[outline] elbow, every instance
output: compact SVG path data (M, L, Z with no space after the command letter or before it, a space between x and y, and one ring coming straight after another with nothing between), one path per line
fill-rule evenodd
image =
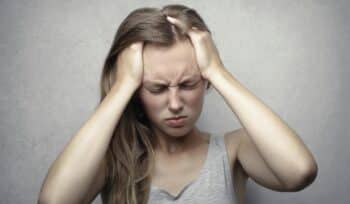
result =
M58 204L65 203L67 202L60 201L56 199L51 198L53 197L43 196L39 196L38 201L37 203L40 204Z
M49 194L40 193L38 199L37 203L40 204L60 204L65 202L59 201L61 200L55 198L53 195Z
M40 194L38 198L37 204L51 204L55 202L51 202L53 201L48 198L50 197L44 196Z
M51 194L46 192L47 193L40 192L40 194L39 194L37 203L40 204L57 204L64 203L62 202L57 199Z
M45 192L45 188L44 190L43 185L38 196L37 204L47 204L52 203L49 196L47 196L47 194L43 192Z
M298 174L297 179L294 179L294 182L288 185L287 186L288 191L292 192L296 192L300 191L304 189L308 186L312 184L315 180L318 174L318 168L316 163L312 163L312 164L307 166L307 168L305 168Z
M83 204L87 203L86 201L78 200L74 199L76 200L68 199L68 198L61 195L62 196L56 195L57 196L50 194L46 194L40 193L38 197L37 204L70 204L81 203L79 204L85 203Z

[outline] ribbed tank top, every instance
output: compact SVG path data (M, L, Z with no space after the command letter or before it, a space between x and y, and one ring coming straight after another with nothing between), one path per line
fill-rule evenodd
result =
M151 188L150 197L148 203L151 204L234 204L238 203L235 195L230 165L229 166L228 156L223 136L214 135L210 135L209 147L206 159L204 165L200 171L198 177L185 186L183 188L175 197L166 191L156 186L152 185Z

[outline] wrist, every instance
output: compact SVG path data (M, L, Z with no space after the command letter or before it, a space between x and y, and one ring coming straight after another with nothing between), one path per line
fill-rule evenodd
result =
M117 92L121 91L125 93L128 93L132 95L138 88L139 86L138 84L132 81L128 80L117 80L112 86L110 91L113 92Z
M226 74L227 74L227 70L222 66L213 66L212 68L208 68L206 72L203 77L212 82L214 80L217 78L219 78Z

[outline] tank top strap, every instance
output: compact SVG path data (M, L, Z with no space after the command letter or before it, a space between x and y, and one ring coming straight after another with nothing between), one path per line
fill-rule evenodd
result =
M221 175L217 175L218 180L223 183L225 187L222 189L226 191L228 195L232 195L232 199L235 200L234 189L233 172L232 172L229 160L228 153L225 143L225 138L223 134L213 133L215 134L212 134L213 139L212 150L212 156L214 156L215 157L210 160L214 163L209 167L217 170L211 172L214 172L221 173ZM222 169L222 171L218 170L217 168ZM215 168L214 165L218 165ZM238 201L234 201L232 202L236 202Z

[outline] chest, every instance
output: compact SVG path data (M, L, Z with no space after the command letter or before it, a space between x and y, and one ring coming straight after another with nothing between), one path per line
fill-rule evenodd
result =
M203 168L206 162L207 156L207 152L203 151L196 156L189 160L173 160L169 159L156 161L156 166L155 171L152 178L152 186L167 192L173 196L177 196L188 186L193 182L197 180L200 175ZM242 170L237 162L237 144L236 146L237 141L225 141L226 144L227 154L234 182L233 183L235 191L234 193L237 198L243 202L245 186L245 181Z
M161 159L156 160L155 167L152 177L152 186L165 191L174 196L178 195L182 190L192 182L198 179L200 173L205 164L206 160L207 152L204 152L189 156L187 158Z

